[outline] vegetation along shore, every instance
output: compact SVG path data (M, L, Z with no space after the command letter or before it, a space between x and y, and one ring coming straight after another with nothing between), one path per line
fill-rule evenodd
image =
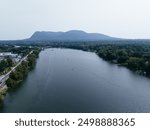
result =
M23 60L22 61L9 75L9 76L4 85L0 87L0 106L2 106L2 103L5 96L9 90L14 89L19 86L19 85L26 77L29 71L34 68L36 61L37 57L38 58L40 51L40 49L38 48L33 48L33 49L28 55L27 53L27 57Z

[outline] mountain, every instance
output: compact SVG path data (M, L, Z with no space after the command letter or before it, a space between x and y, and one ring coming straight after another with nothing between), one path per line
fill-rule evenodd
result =
M119 40L119 38L116 38L108 36L103 34L97 33L87 33L83 31L77 30L70 30L72 31L62 32L53 32L39 31L35 32L28 40L37 40L52 41L91 41L106 40Z

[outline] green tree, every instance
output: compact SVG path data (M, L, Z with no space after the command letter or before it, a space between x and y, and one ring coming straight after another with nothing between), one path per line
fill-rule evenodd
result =
M6 60L2 60L0 63L0 72L3 72L8 66L8 64Z
M13 66L13 62L12 59L8 57L7 60L8 67L12 67Z

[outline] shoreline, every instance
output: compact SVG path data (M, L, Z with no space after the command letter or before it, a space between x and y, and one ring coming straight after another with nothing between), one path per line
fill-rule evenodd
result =
M7 85L4 85L4 86L0 88L0 102L4 102L2 101L4 100L6 95L8 91L8 89Z
M14 69L14 71L11 71L9 77L5 82L3 86L0 87L0 104L2 104L5 98L5 97L9 90L14 88L18 87L18 86L21 81L22 83L24 79L28 74L28 73L31 69L36 63L36 61L40 52L40 51L39 49L36 53L36 50L32 51L26 56L27 60L26 58L25 62L21 62L19 63L21 64L17 65L17 69ZM13 79L15 75L15 77L16 78L16 77L18 74L18 73L22 75L22 79L17 79ZM24 71L24 70L25 69L27 70ZM23 70L23 68L24 66L24 68ZM13 73L13 77L12 75Z

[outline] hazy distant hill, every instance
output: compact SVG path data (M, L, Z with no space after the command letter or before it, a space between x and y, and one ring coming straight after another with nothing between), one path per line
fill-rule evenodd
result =
M111 37L103 34L95 33L87 33L83 31L77 30L70 30L72 31L64 32L52 32L40 31L42 32L38 31L36 32L27 40L40 40L55 41L90 41L105 40L120 40L117 38Z

